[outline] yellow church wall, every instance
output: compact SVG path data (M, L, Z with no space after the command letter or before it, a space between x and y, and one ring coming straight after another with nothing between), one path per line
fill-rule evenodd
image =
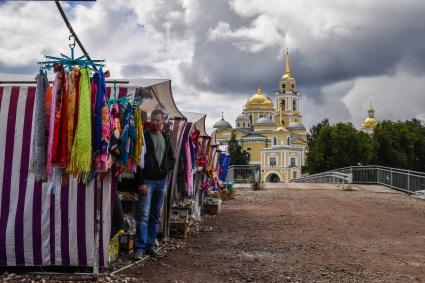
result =
M243 149L249 152L250 152L250 160L251 164L253 161L255 165L260 163L261 153L261 149L265 148L266 147L266 143L265 142L253 141L249 141L245 142L245 140L242 145Z

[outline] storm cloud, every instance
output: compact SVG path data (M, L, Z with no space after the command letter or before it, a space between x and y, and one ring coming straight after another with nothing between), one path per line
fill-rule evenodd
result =
M77 32L93 57L106 59L113 77L164 77L172 79L174 95L180 109L205 112L209 115L207 122L210 127L223 111L231 123L242 109L244 101L256 91L257 80L262 80L267 95L273 98L279 79L283 73L283 51L289 47L292 73L303 96L301 107L307 128L326 116L333 121L350 121L359 126L366 113L369 103L375 104L377 119L425 118L424 78L425 68L425 2L418 0L395 1L345 0L302 0L298 1L282 0L255 1L251 0L216 1L196 0L137 1L99 1L92 3L63 5ZM35 62L44 54L66 52L68 33L52 2L14 2L0 3L0 73L30 73L36 70Z

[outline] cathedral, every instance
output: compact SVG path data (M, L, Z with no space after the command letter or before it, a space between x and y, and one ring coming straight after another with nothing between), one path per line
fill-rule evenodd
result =
M243 147L250 155L250 164L260 165L261 171L261 179L266 182L288 182L301 175L301 169L305 164L305 155L307 143L307 134L306 129L302 122L302 116L300 110L300 104L301 96L296 87L296 81L291 74L288 50L285 55L285 71L279 82L278 89L274 94L273 100L263 92L261 82L258 83L257 93L250 97L246 102L241 113L236 119L234 127L222 117L219 121L214 124L216 140L219 144L223 145L227 144L233 132L235 133L237 139Z
M375 111L371 104L370 106L369 104L368 112L368 116L364 121L362 124L361 129L365 132L371 134L372 134L374 130L378 123L378 121L375 117Z

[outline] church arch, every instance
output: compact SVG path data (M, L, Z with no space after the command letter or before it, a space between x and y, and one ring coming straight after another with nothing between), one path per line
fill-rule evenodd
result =
M282 182L282 179L279 173L271 171L273 172L270 172L266 175L264 179L265 179L265 183L278 183Z

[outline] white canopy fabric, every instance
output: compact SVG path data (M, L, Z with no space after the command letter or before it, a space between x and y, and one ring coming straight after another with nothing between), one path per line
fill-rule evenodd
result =
M167 111L170 117L173 118L178 117L183 118L184 116L177 107L173 98L171 87L171 80L167 79L111 79L107 78L107 87L113 87L114 81L116 81L117 90L118 92L118 88L127 88L127 94L135 93L136 89L141 87L147 89L152 89L153 99L145 99L143 102L143 109L149 113L157 107L160 107ZM35 75L23 75L0 73L0 85L14 85L18 84L23 85L31 85L36 83L35 79Z
M183 115L186 117L187 121L192 123L196 126L194 127L199 130L201 136L205 136L209 137L210 136L206 133L205 122L206 118L206 114L202 113L192 112L182 111Z

